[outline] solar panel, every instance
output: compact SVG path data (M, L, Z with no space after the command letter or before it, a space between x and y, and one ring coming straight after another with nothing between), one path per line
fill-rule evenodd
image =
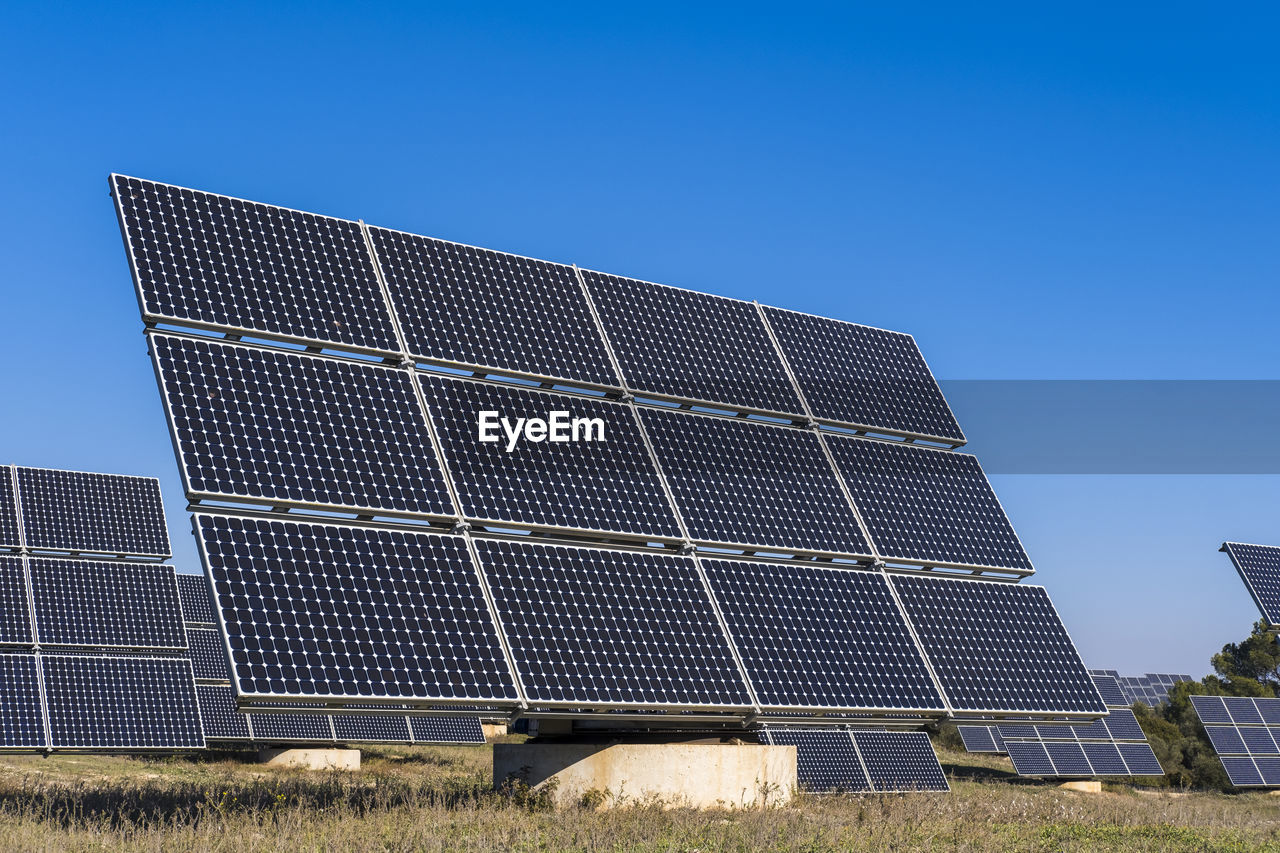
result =
M966 750L971 753L1004 753L1003 747L996 745L994 728L987 726L958 726L957 730L961 737Z
M879 554L886 559L935 565L977 566L1032 571L1030 561L975 456L899 443L826 434L826 441Z
M872 555L815 433L786 427L690 413L640 408L641 419L692 539L700 542L757 548L829 552L858 556Z
M1220 760L1232 784L1239 787L1256 786L1263 786L1265 783L1253 760L1248 757L1233 757L1221 756Z
M573 267L372 227L369 232L410 353L420 360L454 363L497 371L612 386L619 384L600 333Z
M1261 725L1264 721L1257 709L1252 698L1248 697L1234 697L1228 696L1223 698L1223 702L1234 723L1238 725Z
M872 792L872 787L848 731L825 729L766 729L766 735L772 745L795 746L797 750L797 773L800 786L809 791L818 793L835 792Z
M206 576L181 573L176 573L177 587L184 621L188 623L215 624L216 622L213 611L208 582Z
M1006 740L1006 750L1018 775L1025 776L1055 776L1055 770L1046 749L1046 744L1038 741L1026 741Z
M215 584L217 603L230 644L232 679L240 696L255 697L445 700L514 702L515 689L464 538L432 533L196 514L197 537Z
M1093 776L1093 770L1080 744L1073 742L1051 741L1045 743L1045 748L1050 760L1054 766L1054 776Z
M201 680L228 680L230 676L224 644L219 631L209 628L188 627L186 630L189 647L189 657L192 662L195 678Z
M758 310L753 303L600 273L583 271L584 280L628 387L632 391L727 406L732 408L796 414L804 413L803 407Z
M1108 726L1107 720L1101 719L1086 726L1074 726L1070 728L1076 738L1081 739L1111 740L1112 736ZM1118 713L1118 709L1112 709L1111 714Z
M1000 737L1006 740L1013 739L1027 739L1034 740L1039 739L1039 733L1036 726L1028 724L1008 724L995 727Z
M604 400L425 375L420 380L465 517L493 522L679 538L679 528L629 406ZM564 413L567 437L577 432L580 441L518 441L511 447L502 428L494 429L495 442L478 441L478 423L483 411L511 419L537 417L551 421L553 412ZM573 428L574 419L598 419L587 440L587 427Z
M17 514L17 502L15 498L12 468L8 467L0 467L0 549L16 549L22 546Z
M480 539L474 543L529 701L586 704L751 706L751 700L692 558L663 554Z
M17 556L0 555L0 644L31 645L33 641L32 624L27 595L27 582L22 558Z
M1130 775L1130 771L1120 751L1118 744L1101 742L1084 742L1081 746L1092 769L1091 775L1098 776L1121 776ZM1157 763L1155 772L1149 775L1163 775ZM1140 746L1137 744L1124 744L1128 746Z
M925 576L895 576L891 579L953 710L967 712L1103 713L1106 709L1043 586Z
M398 352L395 332L360 225L352 222L215 195L113 174L112 185L144 319L153 323L169 323L381 353Z
M1280 786L1280 758L1274 757L1253 756L1253 760L1262 778L1264 785L1270 787Z
M1270 729L1263 726L1243 726L1234 730L1243 742L1245 752L1252 755L1280 755L1280 750L1277 746ZM1219 748L1215 742L1215 749L1220 752L1227 751Z
M701 563L761 705L790 708L842 708L944 710L942 701L883 575L859 570L701 558Z
M879 793L921 791L949 791L949 786L928 736L925 732L853 731L852 736L875 791Z
M414 743L485 744L485 738L480 718L473 716L410 716L408 720Z
M934 439L948 443L964 444L965 438L912 336L766 306L763 311L814 417L878 432L902 434Z
M247 715L254 741L283 742L311 742L332 743L334 739L330 715L319 713L252 713Z
M1110 707L1123 707L1128 705L1129 703L1120 687L1118 680L1115 676L1090 671L1091 677L1106 705Z
M60 656L44 655L41 660L52 747L78 749L187 749L205 746L190 662L173 658Z
M1272 725L1280 725L1280 699L1266 698L1255 698L1254 703L1260 715L1267 724Z
M356 715L344 715L333 715L333 724L336 740L341 743L365 742L380 743L409 743L411 738L407 720L404 716L393 716L364 714Z
M33 558L28 561L35 611L37 633L40 645L109 648L183 649L187 646L172 567L158 563L138 563L57 558Z
M405 371L367 364L156 334L150 340L188 492L196 497L248 500L396 514L452 515L453 508L410 377Z
M1262 614L1266 623L1273 626L1280 625L1280 547L1255 545L1227 542L1221 547L1229 556Z
M1205 725L1220 723L1230 725L1232 720L1220 696L1198 696L1194 695L1189 697L1197 714Z
M18 489L26 546L31 549L123 555L169 557L170 551L158 480L151 478L19 467L17 471Z
M1113 708L1104 722L1112 740L1146 740L1146 736L1132 711L1126 708Z
M1 654L0 659L0 749L14 749L44 747L47 742L42 712L36 656L31 654Z
M251 737L246 716L237 710L233 693L230 686L198 684L196 688L200 715L206 740L212 741L223 740L249 740Z

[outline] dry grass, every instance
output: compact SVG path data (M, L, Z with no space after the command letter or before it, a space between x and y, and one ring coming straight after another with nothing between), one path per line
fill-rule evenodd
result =
M800 797L791 806L751 812L701 812L644 805L601 812L579 809L552 811L532 802L490 792L488 748L419 748L366 750L364 768L355 774L268 770L230 756L148 760L105 757L0 757L0 847L6 850L255 851L275 849L326 850L608 850L612 851L831 850L1280 850L1280 803L1264 794L1147 793L1113 784L1101 795L1078 794L1014 778L1005 759L950 753L941 755L954 787L950 795L855 797Z

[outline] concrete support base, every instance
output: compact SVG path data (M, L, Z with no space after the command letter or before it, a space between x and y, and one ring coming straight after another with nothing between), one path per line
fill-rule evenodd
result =
M1086 793L1102 793L1102 783L1098 780L1081 780L1062 783L1057 787L1062 789Z
M263 748L258 751L258 762L272 766L279 767L319 770L337 770L350 771L359 770L361 765L361 752L357 749L345 749Z
M789 802L797 786L796 747L752 744L688 743L631 744L619 743L551 743L501 744L494 744L494 785L500 787L509 778L539 789L551 788L556 805L585 803L599 807L644 803L701 808L739 808L778 805Z
M506 723L491 723L482 721L482 726L483 734L486 740L491 742L497 738L508 734L508 727Z

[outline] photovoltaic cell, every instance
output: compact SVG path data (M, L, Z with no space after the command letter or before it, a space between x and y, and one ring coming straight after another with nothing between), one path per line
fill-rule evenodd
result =
M176 573L178 591L184 622L191 623L216 624L212 606L208 582L206 576L181 573Z
M1280 547L1255 545L1227 542L1221 547L1229 556L1261 612L1268 625L1280 625Z
M1254 703L1260 715L1267 724L1272 725L1280 725L1280 699L1264 698L1255 698Z
M1260 725L1265 722L1257 709L1252 698L1248 697L1234 697L1228 696L1223 698L1223 702L1234 723L1238 725Z
M29 564L38 639L41 644L54 646L180 649L187 646L172 566L156 563L137 563L56 558L31 558Z
M610 386L619 385L601 335L573 267L372 227L370 234L410 352L420 359Z
M1005 750L996 744L993 727L983 726L958 726L957 730L961 737L966 750L971 753L1001 753Z
M949 786L927 734L922 732L854 731L852 736L875 791L879 793L921 791L949 791Z
M1254 756L1253 760L1262 778L1264 786L1273 787L1280 786L1280 758L1274 757Z
M18 549L21 545L13 481L11 474L12 469L8 467L0 467L0 549Z
M673 555L488 540L474 542L526 692L531 701L593 704L750 706L750 699L692 558Z
M190 663L184 659L166 658L59 656L43 655L42 662L52 748L75 748L184 749L205 746Z
M1089 673L1105 703L1109 707L1127 707L1129 703L1120 687L1118 679L1114 676L1093 672Z
M1092 768L1080 744L1073 742L1053 741L1045 743L1045 749L1055 769L1054 776L1093 776Z
M242 696L496 700L515 701L514 686L465 541L457 536L301 522L195 515L198 537L215 584L217 604L230 642L232 678Z
M1131 775L1146 776L1157 776L1164 775L1163 769L1149 744L1119 743L1117 746L1123 757Z
M701 558L701 562L761 705L791 708L841 708L941 710L944 706L883 575L865 571Z
M764 312L815 418L878 431L905 434L960 444L966 440L912 336L766 306Z
M1198 696L1194 695L1189 697L1198 716L1205 725L1216 724L1231 724L1233 721L1220 696Z
M363 714L333 715L334 730L337 742L404 743L410 742L410 732L405 716L391 716Z
M826 552L869 557L871 552L815 433L791 428L702 415L645 408L638 411L688 530L695 541L750 547Z
M1280 751L1267 727L1261 726L1252 726L1248 727L1240 727L1235 730L1245 745L1245 752L1251 755L1280 755Z
M1037 741L1024 741L1006 740L1006 750L1018 775L1025 776L1055 776L1055 770L1047 752L1045 744Z
M1252 758L1246 757L1234 757L1220 756L1220 760L1232 784L1239 787L1258 786L1264 786L1264 781Z
M443 743L484 745L485 741L482 725L479 717L419 716L410 716L408 720L414 743Z
M1131 774L1116 744L1101 742L1084 742L1081 746L1092 769L1091 775L1098 776L1122 776Z
M321 216L115 175L112 184L145 320L228 330L382 353L399 351L394 329L359 223Z
M1084 726L1077 725L1070 728L1076 738L1082 739L1111 740L1112 736L1106 720L1100 719L1088 725ZM1112 709L1111 714L1117 713L1117 709Z
M280 742L299 741L332 743L334 738L329 715L321 713L252 713L247 715L254 741Z
M891 442L839 436L827 433L826 440L880 555L887 559L912 562L1032 570L1032 565L975 456Z
M1205 730L1209 737L1215 751L1221 755L1228 754L1248 754L1249 752L1237 729L1231 726L1206 726Z
M250 734L246 716L237 710L231 688L227 686L196 684L200 715L206 740L249 740Z
M1126 708L1113 708L1104 722L1112 740L1147 740L1145 735L1132 711Z
M27 586L22 558L17 556L0 555L0 643L30 645L33 641L32 625L27 596Z
M579 529L676 538L681 534L657 471L647 451L630 407L604 400L446 378L422 376L420 381L465 518L525 525ZM599 419L588 440L585 426L576 441L518 441L511 450L502 427L495 430L498 441L478 441L478 425L482 411L512 420L534 416L550 419L552 412L563 412L569 423L578 418Z
M410 378L407 372L373 365L155 334L150 341L188 490L195 495L393 513L452 515L453 509Z
M0 654L0 749L14 749L40 747L47 745L41 706L36 656L28 654Z
M753 303L585 270L583 277L614 354L620 364L628 387L634 391L742 408L794 414L803 413L803 407L757 309Z
M228 680L230 676L225 649L220 632L210 628L187 627L186 631L189 647L189 657L192 662L195 678L201 680Z
M170 550L158 479L150 478L19 467L17 471L19 498L27 548L31 549L69 551L106 554L169 557Z
M830 792L872 792L872 786L863 768L848 731L820 729L767 729L767 734L770 744L783 746L790 745L797 748L797 767L799 784L806 790L819 793Z
M959 711L998 712L1103 713L1106 709L1043 586L922 576L894 576L892 582L953 708Z

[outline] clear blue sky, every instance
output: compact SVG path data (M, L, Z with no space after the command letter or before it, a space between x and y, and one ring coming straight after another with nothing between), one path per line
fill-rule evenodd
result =
M798 5L642 6L363 5L224 3L187 8L136 3L127 11L77 4L6 6L0 31L4 93L0 185L0 461L161 476L181 566L195 568L188 524L105 180L113 170L910 332L942 378L1279 378L1280 72L1274 41L1280 19L1260 6L1223 10L1178 3L1133 8L989 6L981 13L918 4L907 14ZM1203 674L1212 651L1246 633L1257 612L1217 546L1223 539L1280 542L1280 477L1048 476L996 476L995 485L1090 665Z

